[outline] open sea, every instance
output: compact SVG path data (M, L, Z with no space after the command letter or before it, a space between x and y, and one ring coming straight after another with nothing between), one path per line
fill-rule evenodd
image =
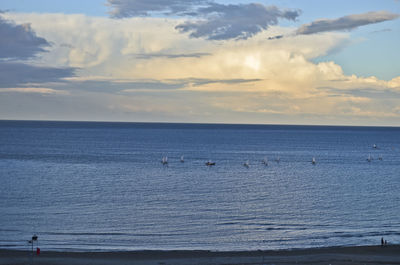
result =
M38 246L43 250L102 251L145 250L238 250L281 249L380 244L381 237L394 244L400 244L400 128L367 127L184 124L150 123L52 122L42 121L0 121L0 248L17 249L30 249L28 241L35 232L38 236ZM162 165L161 159L168 156L168 165ZM216 166L205 166L208 160L215 162ZM268 158L268 166L261 162ZM313 156L316 161L315 166L311 163Z

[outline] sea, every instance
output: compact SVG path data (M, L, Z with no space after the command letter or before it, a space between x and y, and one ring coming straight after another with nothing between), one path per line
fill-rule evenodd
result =
M343 246L378 245L382 237L390 244L400 244L400 127L367 127L203 124L88 122L26 121L4 121L0 122L0 249L31 249L32 244L28 242L34 234L39 237L32 245L45 250L66 251L192 250L230 251L237 250L269 250ZM207 161L215 162L215 166L206 166ZM169 163L161 163L163 158Z

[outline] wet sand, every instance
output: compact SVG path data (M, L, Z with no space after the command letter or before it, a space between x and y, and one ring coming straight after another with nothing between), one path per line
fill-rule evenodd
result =
M336 265L341 264L400 264L400 245L390 245L385 247L377 246L343 247L320 248L296 250L266 251L245 251L223 252L201 251L141 251L119 252L61 252L47 251L42 248L42 253L38 256L31 256L30 252L25 251L7 250L0 250L0 264L15 265L29 264L46 265L84 265L88 264L95 265L125 265L132 264L155 265L189 265L200 264L204 265L249 264L328 264Z

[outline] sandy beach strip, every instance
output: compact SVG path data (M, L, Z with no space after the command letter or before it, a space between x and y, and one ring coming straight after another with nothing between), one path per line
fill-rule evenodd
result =
M200 264L204 265L249 264L328 264L336 265L341 264L400 264L400 245L390 245L385 247L377 246L341 247L320 248L296 250L266 251L240 251L224 252L202 251L141 251L119 252L60 252L43 250L39 256L35 255L32 257L30 252L26 251L10 250L0 250L0 264L15 265L29 264L46 265L84 265L88 264L95 265L123 265L132 264L155 265L189 265Z

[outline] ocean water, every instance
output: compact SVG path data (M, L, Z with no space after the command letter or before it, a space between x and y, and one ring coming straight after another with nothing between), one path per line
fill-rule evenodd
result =
M382 236L390 243L400 243L400 128L244 125L110 123L10 121L0 121L0 248L29 249L28 241L35 232L39 237L38 245L44 250L109 251L154 249L169 250L193 249L226 250L283 249L317 247L379 244ZM168 155L168 166L162 166L161 158ZM204 164L209 160L216 162L216 166L208 167ZM261 162L268 157L268 167ZM314 156L317 162L314 166L311 161ZM249 168L242 166L249 160ZM185 162L179 162L183 154ZM372 162L366 161L370 154Z

